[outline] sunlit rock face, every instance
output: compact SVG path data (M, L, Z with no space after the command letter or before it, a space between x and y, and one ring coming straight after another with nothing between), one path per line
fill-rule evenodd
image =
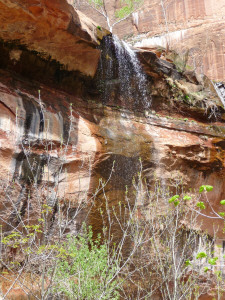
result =
M168 41L170 48L183 52L190 48L189 58L189 64L199 68L197 69L211 78L211 79L224 81L225 75L225 59L224 55L225 35L224 23L225 7L223 0L214 1L210 0L153 0L145 0L141 8L128 19L115 26L114 32L124 39L124 37L140 46L146 47L157 46L166 46ZM84 6L80 9L103 25L104 19ZM120 8L120 3L117 1L108 1L109 14L112 16L116 8Z

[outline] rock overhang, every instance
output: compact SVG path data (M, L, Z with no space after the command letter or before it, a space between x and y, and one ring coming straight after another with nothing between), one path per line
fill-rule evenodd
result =
M46 59L50 58L58 62L66 71L78 71L87 76L94 76L97 69L100 53L98 46L103 36L109 34L106 30L97 28L97 24L78 11L75 11L73 7L65 1L49 1L45 0L31 1L24 1L20 0L16 1L8 0L6 1L0 0L0 19L1 25L0 38L4 41L22 45L31 51L36 51L42 57Z

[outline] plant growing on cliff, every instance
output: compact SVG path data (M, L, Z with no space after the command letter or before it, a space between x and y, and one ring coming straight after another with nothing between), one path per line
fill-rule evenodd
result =
M73 3L74 7L80 8L79 7L79 5L86 5L88 6L95 11L96 11L105 18L107 24L110 31L111 33L113 30L114 26L126 19L140 7L143 2L143 0L121 0L120 4L121 8L116 10L114 15L110 14L109 3L105 0L87 0L79 1L75 0Z

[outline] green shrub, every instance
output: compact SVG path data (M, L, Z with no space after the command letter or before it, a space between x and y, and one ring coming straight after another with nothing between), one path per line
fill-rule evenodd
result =
M98 236L97 240L93 241L93 234L90 226L88 229L84 228L84 234L76 236L68 236L66 241L63 245L64 251L60 253L55 272L53 294L71 299L83 299L87 300L100 299L119 299L119 294L117 286L118 282L115 275L117 270L117 262L109 263L108 247L106 243L101 244L100 241L101 237Z

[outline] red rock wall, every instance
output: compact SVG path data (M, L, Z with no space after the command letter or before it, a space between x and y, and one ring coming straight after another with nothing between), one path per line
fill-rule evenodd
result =
M191 50L190 57L195 57L198 62L198 70L208 75L211 79L225 81L225 28L224 24L225 20L225 4L223 0L214 1L212 0L163 0L168 24L168 28L172 35L169 44L171 48L183 53L187 48ZM144 39L156 36L165 36L167 31L166 24L161 4L161 0L145 0L143 5L133 18L131 17L127 20L116 25L114 32L124 38L130 38L134 41L142 41L143 46L151 46L153 41ZM91 17L97 22L105 24L103 18L86 7L82 6L81 10ZM118 5L118 1L114 1L114 7L111 1L107 1L111 16ZM185 30L184 34L175 33L181 30ZM191 63L191 58L189 62Z

